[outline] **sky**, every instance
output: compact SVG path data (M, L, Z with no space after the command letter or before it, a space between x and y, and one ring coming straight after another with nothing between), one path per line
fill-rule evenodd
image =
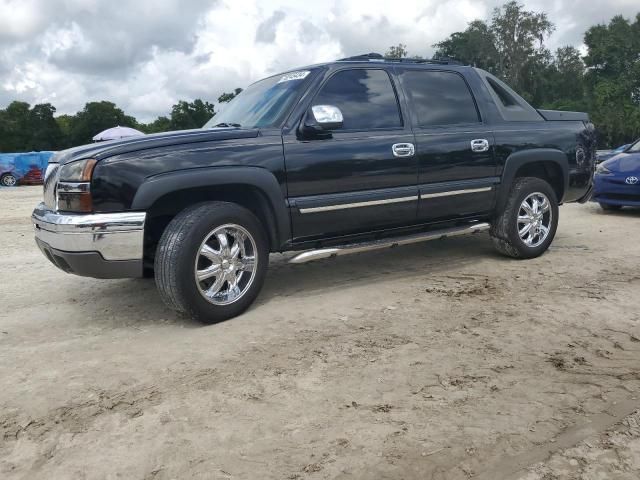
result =
M222 92L245 86L268 75L301 66L368 52L385 52L392 44L405 43L411 55L432 56L433 44L464 28L472 20L489 18L493 9L505 2L501 0L350 0L296 1L288 0L90 0L0 0L0 109L15 100L37 103L49 102L56 106L59 114L77 112L89 101L106 100L114 102L127 113L147 123L160 115L168 115L172 105L181 99L190 100L198 98L214 102ZM557 28L547 44L552 49L565 45L581 46L584 31L593 24L606 23L617 13L632 19L640 10L639 0L523 0L527 10L546 11Z

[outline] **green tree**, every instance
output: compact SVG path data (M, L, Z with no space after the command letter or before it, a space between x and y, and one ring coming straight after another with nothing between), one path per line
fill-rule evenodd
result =
M70 128L70 145L75 146L90 143L95 135L106 129L118 126L125 126L137 129L138 125L134 117L127 115L112 102L104 101L98 102L90 102L85 105L84 109L72 117Z
M171 122L169 118L165 116L160 116L155 120L148 124L141 124L140 126L142 131L146 133L157 133L169 131L171 130Z
M70 142L72 123L74 116L65 114L55 117L56 122L60 130L61 134L61 143L60 148L62 149L67 148L71 146Z
M215 113L214 105L199 98L192 102L180 101L172 107L170 122L171 130L193 129L202 127Z
M486 70L503 79L528 100L540 104L544 99L545 74L551 63L552 57L543 40L553 32L554 26L548 19L546 13L527 11L524 6L516 1L510 1L494 11L489 25L480 19L470 23L465 31L454 33L444 40L434 45L436 49L436 58L450 57Z
M462 32L456 32L443 41L432 45L437 49L433 57L436 59L452 58L488 71L494 74L498 74L499 56L495 43L494 35L489 26L484 21L478 20L470 22L466 30Z
M13 101L4 110L0 111L0 152L17 152L26 151L32 133L30 127L30 106L27 102Z
M221 103L225 103L229 102L243 91L243 89L241 88L235 88L234 92L226 93L228 92L226 92L222 94L218 97L218 102Z
M563 110L574 110L583 111L589 108L585 95L585 87L584 83L585 73L585 66L580 53L575 47L571 46L559 47L555 54L551 65L544 74L544 101L540 104L545 108Z
M56 109L50 104L38 104L30 108L29 103L14 101L5 109L0 111L0 152L19 152L58 149L63 145L63 135L54 117Z
M56 109L53 105L47 103L35 105L30 111L29 122L30 138L26 146L27 150L39 151L46 150L56 150L63 147L63 135L59 125L56 121L54 117Z
M587 93L592 113L592 119L599 129L601 145L614 146L629 142L640 136L640 13L633 22L620 16L614 17L608 25L599 25L591 27L585 34L584 42L589 50L584 58L587 69L586 79Z
M491 30L495 39L495 46L498 52L498 72L508 83L517 88L524 86L531 73L542 64L548 63L551 55L544 45L544 39L554 31L554 24L549 21L546 13L526 11L523 5L515 1L511 1L498 8L494 9L491 25Z
M390 47L385 54L385 57L389 58L398 59L406 58L408 56L407 45L400 43Z

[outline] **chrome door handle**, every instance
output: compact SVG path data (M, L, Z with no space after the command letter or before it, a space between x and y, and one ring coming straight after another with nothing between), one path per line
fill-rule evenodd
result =
M485 139L475 139L470 142L471 146L471 150L474 152L485 152L489 150L489 141Z
M392 145L392 151L395 157L412 157L415 153L415 146L411 143L398 143Z

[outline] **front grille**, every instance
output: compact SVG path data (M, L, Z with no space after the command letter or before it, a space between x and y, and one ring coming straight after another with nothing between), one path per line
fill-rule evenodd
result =
M47 168L44 179L43 190L44 202L47 207L53 210L57 209L56 208L56 187L59 175L60 164L56 163L50 163Z

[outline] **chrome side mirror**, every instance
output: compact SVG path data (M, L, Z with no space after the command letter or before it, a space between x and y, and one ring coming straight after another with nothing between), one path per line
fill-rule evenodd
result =
M343 125L343 116L339 108L331 105L314 105L311 110L316 123L320 127L324 130L332 130L341 128Z

